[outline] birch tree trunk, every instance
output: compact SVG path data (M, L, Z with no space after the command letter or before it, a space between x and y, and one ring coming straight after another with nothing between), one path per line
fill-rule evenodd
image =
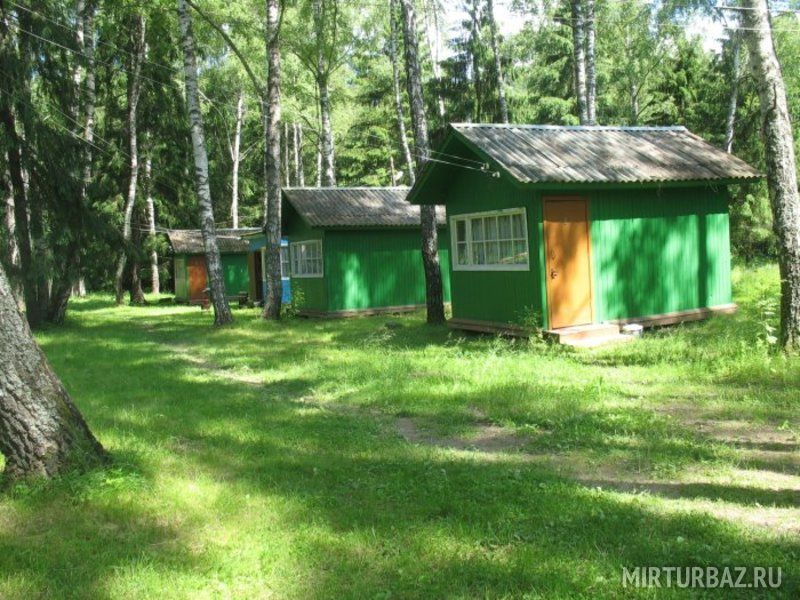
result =
M584 43L584 24L582 0L570 0L573 32L573 50L574 72L578 114L581 124L588 124L589 119L588 114L586 72L586 63Z
M134 249L133 257L131 262L130 275L129 300L131 305L145 305L146 301L142 285L140 255L142 232L140 227L135 227L132 232L132 246ZM141 217L142 209L140 205L134 212L137 223L142 223Z
M150 153L148 153L145 160L145 197L147 214L149 241L151 245L150 258L151 292L154 294L160 294L160 279L158 253L155 247L156 235L156 218L153 194L152 175L152 158Z
M410 103L415 148L418 159L418 176L429 156L429 141L422 90L422 83L417 44L414 0L400 0L402 9L405 50L405 58L408 92ZM439 324L445 322L442 280L438 254L438 243L435 206L426 205L420 207L422 242L422 254L426 283L427 322L431 324Z
M29 197L25 171L25 160L23 154L23 140L18 129L17 115L12 96L5 91L0 91L0 122L4 131L7 164L11 190L13 197L14 217L26 319L31 327L36 327L41 324L45 311L39 300L40 282L40 264L34 260L34 247L29 219L30 213ZM8 13L2 12L0 16L0 51L4 55L11 55L15 50L15 40L11 32L7 18ZM29 82L16 80L8 83L24 97L29 97ZM18 45L22 63L28 63L30 50L26 42L20 39ZM21 10L16 13L20 26L29 30L28 12ZM20 68L21 73L28 73L27 67L23 64Z
M289 161L289 123L283 123L282 150L283 172L282 182L284 180L287 186L291 186L291 177Z
M0 450L6 462L4 476L10 479L30 477L53 477L73 467L84 467L103 462L108 458L34 340L13 298L4 269L0 264Z
M329 85L331 66L325 55L325 25L323 13L322 0L312 0L312 10L317 48L317 61L315 73L315 77L318 90L322 141L321 145L322 159L322 187L336 187L334 144L331 116L331 109Z
M491 37L490 41L495 65L496 83L498 95L498 104L502 123L509 123L509 117L502 71L502 63L499 51L498 40L497 25L494 14L493 0L487 0L487 16L489 20Z
M773 216L773 224L779 246L779 264L781 279L781 322L780 345L788 352L800 352L800 205L793 134L783 77L775 52L767 0L744 0L742 13L743 31L748 43L752 66L760 99L768 186Z
M8 145L7 156L11 192L13 199L14 220L22 286L27 321L31 327L37 327L41 322L43 317L38 299L36 270L33 265L33 252L28 217L28 204L27 191L24 180L20 146L21 142L16 129L16 121L13 109L6 104L0 107L0 118L3 124Z
M318 136L316 159L316 179L315 184L317 188L322 187L322 143L321 132Z
M217 242L215 224L208 172L208 162L199 96L196 55L191 20L185 0L178 0L178 9L184 58L184 69L186 84L186 93L195 167L195 183L197 188L200 225L204 246L211 302L214 308L214 324L219 326L233 323L233 317L225 295L221 258Z
M442 76L439 49L441 42L440 26L438 0L430 0L430 10L426 11L432 22L432 27L426 27L426 36L431 58L433 74L436 82L438 116L444 122L446 114L444 100L441 90L441 84ZM433 31L433 36L431 36L431 28Z
M83 174L81 186L81 202L86 203L88 199L88 192L93 176L93 158L92 147L94 143L95 112L96 98L95 53L96 36L95 29L96 0L89 0L86 6L83 20L84 24L84 40L83 49L85 64L85 70L83 86L83 113L84 119L83 138L85 142L83 146ZM77 283L73 289L75 294L81 297L86 296L86 287L83 275L79 268Z
M231 149L232 169L231 217L232 227L236 230L239 226L239 181L240 159L241 138L244 113L244 93L240 90L237 103L235 130L233 145Z
M77 201L81 211L85 210L91 177L94 112L94 21L95 1L76 0L77 20L75 34L75 43L82 53L76 57L73 71L74 101L71 111L73 120L76 125L73 135L77 138L82 138L85 142L81 147L80 165L81 177ZM73 293L85 296L85 288L81 274L81 256L83 249L82 231L74 232L70 241L63 252L63 262L54 272L46 320L58 325L64 322L69 301Z
M595 0L584 0L586 4L586 12L585 21L586 55L585 59L586 69L586 100L587 124L592 125L596 125L596 98L597 94L596 85L596 72L595 49L596 32L595 21Z
M137 119L138 105L141 87L141 70L144 59L145 43L145 24L143 16L138 15L134 18L133 31L133 42L132 63L129 70L127 123L128 139L129 173L128 186L123 216L123 248L117 264L115 279L115 295L117 305L122 304L124 293L124 278L128 255L128 247L131 241L131 225L137 191L139 167Z
M280 0L266 0L266 37L268 70L267 79L268 112L267 123L267 137L265 145L267 154L267 184L269 199L265 231L266 237L267 295L263 315L264 319L279 320L281 315L282 289L280 250L281 236L281 191L280 168L281 157L280 138L281 104L281 72L280 34L281 12Z
M326 187L336 187L335 164L335 154L331 116L331 109L328 78L327 75L319 78L318 84L319 90L321 122L322 144L322 185Z
M741 33L733 30L731 40L732 63L731 84L729 95L728 108L726 120L726 126L725 149L727 153L732 153L735 131L736 115L738 104L739 83L741 66Z
M474 101L473 119L476 123L481 121L482 109L481 105L482 85L480 69L479 51L480 47L480 0L472 0L472 5L470 11L471 26L470 41L470 47Z
M302 157L302 127L300 123L295 123L293 129L293 144L294 162L295 182L298 187L305 187Z
M397 51L397 45L399 37L398 24L398 20L399 16L395 6L395 0L390 0L390 29L389 48L392 67L393 86L394 100L398 130L398 137L408 173L410 185L414 185L415 181L415 167L407 137L404 113L401 94L398 58Z

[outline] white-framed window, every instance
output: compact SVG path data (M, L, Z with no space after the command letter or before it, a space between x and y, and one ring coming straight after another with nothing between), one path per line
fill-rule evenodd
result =
M309 241L294 242L290 243L291 273L293 277L301 278L322 277L323 273L322 240L307 240Z
M451 216L451 250L454 270L493 270L498 271L529 270L529 253L526 212L524 208Z
M282 278L288 278L290 274L289 246L282 246L280 250L281 262L281 274Z
M281 278L287 278L290 276L290 254L288 246L281 246L280 250L281 266ZM267 282L266 254L266 248L262 248L260 253L262 281Z

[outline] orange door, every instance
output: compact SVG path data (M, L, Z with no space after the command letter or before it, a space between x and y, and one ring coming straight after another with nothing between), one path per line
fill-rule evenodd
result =
M546 280L549 320L551 329L591 323L593 319L590 246L586 198L544 198L544 222L546 265Z
M207 288L207 276L205 258L202 256L192 256L188 258L187 265L188 277L189 301L201 301L206 299L205 289Z

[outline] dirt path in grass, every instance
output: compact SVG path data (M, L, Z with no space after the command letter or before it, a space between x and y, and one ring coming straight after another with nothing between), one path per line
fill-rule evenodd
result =
M263 377L255 374L241 373L222 366L197 354L195 348L190 344L170 339L160 332L151 324L145 324L143 328L154 342L165 347L180 360L190 364L198 369L212 372L224 379L251 386L260 386L264 384Z
M800 441L792 430L739 420L715 418L695 407L682 405L663 408L659 412L677 420L681 425L703 437L734 448L741 460L737 468L712 472L689 468L668 480L655 478L613 458L599 459L584 450L559 451L553 450L531 450L530 435L491 422L477 409L473 410L474 423L466 434L444 436L421 420L406 416L392 417L382 411L338 403L320 403L311 398L295 399L299 405L385 422L388 431L393 431L411 444L467 453L482 460L515 460L540 466L588 487L605 489L633 495L647 494L678 503L676 509L702 511L720 519L767 529L777 534L800 535ZM144 328L154 341L168 348L177 359L224 379L255 387L264 385L263 377L255 374L237 372L198 355L192 345L169 338L149 324Z
M527 463L540 465L588 487L605 489L630 494L646 494L659 497L668 502L678 502L680 508L705 512L717 518L751 526L766 528L777 534L800 535L800 446L793 433L762 425L706 418L697 413L682 423L704 436L736 448L742 459L740 467L710 471L697 468L686 469L670 480L658 479L630 468L622 461L598 459L586 451L531 451L526 448L530 439L510 428L478 420L466 435L440 436L421 421L408 417L397 417L394 422L395 431L409 443L440 448L447 451L467 452L484 460L512 459Z

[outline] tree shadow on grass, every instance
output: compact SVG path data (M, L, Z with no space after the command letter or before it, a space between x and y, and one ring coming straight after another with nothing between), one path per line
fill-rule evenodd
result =
M784 595L790 598L798 589L797 540L759 540L707 515L661 510L636 497L626 499L559 478L542 468L496 457L491 461L469 460L433 449L410 446L384 436L375 424L350 415L310 412L277 405L270 421L276 437L303 442L291 453L283 452L271 435L244 444L224 434L208 441L210 446L227 452L208 452L196 457L209 470L252 491L284 497L294 510L282 521L287 528L305 531L293 548L305 558L298 568L298 595L305 597L357 597L382 590L396 596L498 596L558 591L562 594L619 595L621 566L650 565L780 565L784 570ZM708 492L730 500L757 501L737 486L720 486ZM254 461L229 460L243 455L261 457Z

